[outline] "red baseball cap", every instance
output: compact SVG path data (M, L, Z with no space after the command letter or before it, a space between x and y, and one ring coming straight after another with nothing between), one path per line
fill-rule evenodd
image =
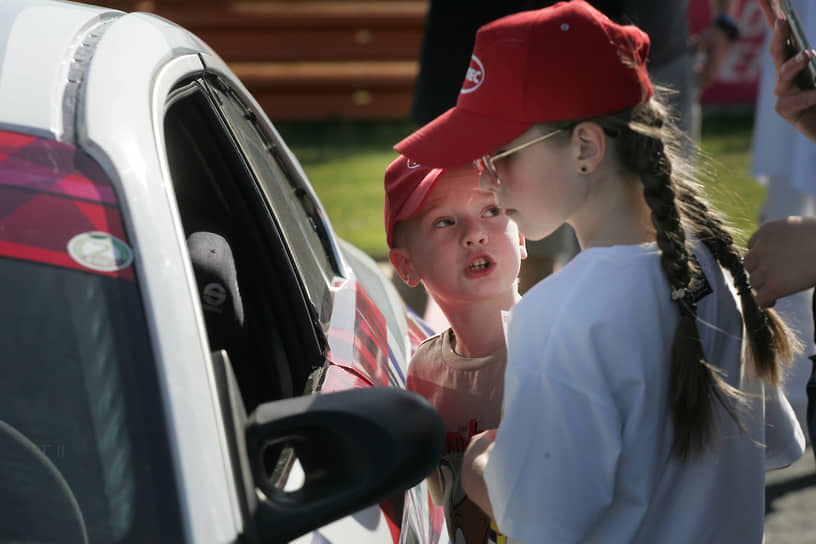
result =
M528 130L534 123L583 119L616 112L647 101L655 93L645 67L651 40L647 34L635 26L616 24L584 0L563 1L543 9L521 12L498 19L481 27L477 33L472 58L456 105L395 145L397 151L421 163L446 168L467 162L494 151Z
M408 219L419 212L431 191L444 172L442 169L426 167L400 154L386 169L384 178L385 184L385 223L388 245L393 248L393 235L394 225L399 221Z

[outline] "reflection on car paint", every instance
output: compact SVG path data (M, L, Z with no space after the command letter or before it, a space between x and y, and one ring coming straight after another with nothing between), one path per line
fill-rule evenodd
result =
M327 355L328 364L321 393L374 386L405 386L405 375L389 345L385 319L361 284L352 279L334 282L334 310L328 335L329 349ZM416 489L401 497L385 500L377 507L373 507L387 524L394 543L400 542L400 525L410 521L416 531L427 533L429 538L420 541L432 543L438 542L444 527L443 511L427 502L427 491L425 500L419 497L420 491ZM409 315L407 320L410 343L410 356L418 344L433 332L419 318ZM440 518L433 521L431 527L417 528L418 519ZM312 533L315 542L330 542L324 534ZM349 518L335 523L349 524ZM403 508L404 499L408 501L408 508Z
M4 131L0 132L0 255L8 257L86 271L126 279L133 280L132 253L128 244L113 188L101 168L88 156L68 144ZM78 234L101 233L102 237L109 237L103 249L112 250L115 245L119 251L111 255L97 253L95 257L72 255L68 248L71 242ZM99 257L107 262L108 266L100 266Z
M116 205L117 201L113 189L101 168L89 157L69 144L0 130L0 183L7 186L19 186L30 190L104 204ZM7 176L8 171L14 173Z
M407 307L406 308L406 313L408 328L408 333L411 344L411 356L422 341L435 334L435 331L424 322L414 311Z
M361 381L361 386L399 386L404 387L405 381L403 372L389 354L387 331L384 317L380 311L372 302L362 285L354 280L349 280L336 285L334 307L328 336L329 352L327 356L331 365L342 368ZM341 376L331 372L327 374L323 390L348 389L348 383L332 383Z

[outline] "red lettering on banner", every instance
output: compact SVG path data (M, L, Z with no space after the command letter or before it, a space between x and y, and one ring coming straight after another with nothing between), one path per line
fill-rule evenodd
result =
M727 58L724 61L717 79L717 83L744 83L749 85L758 80L761 68L761 57L757 56L755 48L752 45L743 43L736 43L732 47Z
M736 18L741 31L739 40L731 46L716 81L702 93L700 100L702 104L740 104L753 105L757 98L759 79L763 56L767 54L764 45L768 28L759 4L752 0L737 0ZM709 27L712 16L709 0L691 0L688 11L689 30L692 35L698 35Z

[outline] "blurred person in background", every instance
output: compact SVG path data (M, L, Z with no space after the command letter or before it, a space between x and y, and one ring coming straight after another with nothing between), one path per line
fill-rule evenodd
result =
M777 71L771 54L765 53L763 60L753 132L751 173L767 190L758 219L760 224L783 220L789 216L804 217L816 217L816 149L814 143L773 110L776 104ZM811 373L812 364L807 355L814 354L814 329L811 311L812 287L808 286L804 290L779 298L774 297L776 309L796 332L805 350L795 359L786 381L786 393L804 429L806 427L806 399L805 385ZM792 0L805 32L812 40L816 33L816 4L811 0ZM766 44L766 51L772 36L770 32Z

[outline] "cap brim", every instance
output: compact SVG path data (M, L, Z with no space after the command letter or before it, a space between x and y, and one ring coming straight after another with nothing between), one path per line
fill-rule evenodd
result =
M409 219L418 213L424 204L433 188L445 171L439 168L431 169L415 188L411 192L409 196L401 205L392 218L388 219L389 223L387 226L387 242L389 247L394 248L393 235L394 227L397 222Z
M399 210L394 219L394 223L409 219L415 215L421 209L428 197L431 191L444 172L444 170L439 168L434 168L427 174L411 193Z
M492 118L470 112L457 107L453 107L396 144L394 149L413 160L425 165L437 168L450 168L459 166L491 152L522 134L533 124L528 121L510 121Z

